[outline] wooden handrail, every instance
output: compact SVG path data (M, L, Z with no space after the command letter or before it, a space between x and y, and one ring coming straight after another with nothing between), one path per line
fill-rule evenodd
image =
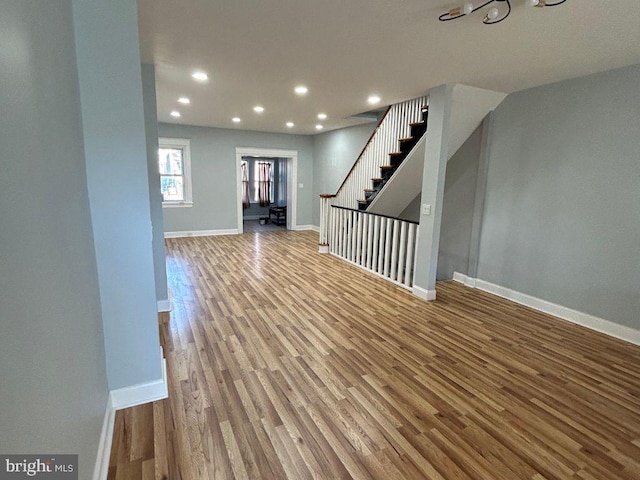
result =
M375 213L362 210L355 209L341 206L331 205L332 208L343 209L343 210L352 211L369 215L382 217L400 221L416 225L419 225L419 222L414 221L388 215Z
M386 117L391 109L392 105L389 105L386 110L382 117L363 148L347 175L345 177L342 183L336 192L336 196L340 191L353 171L368 147Z

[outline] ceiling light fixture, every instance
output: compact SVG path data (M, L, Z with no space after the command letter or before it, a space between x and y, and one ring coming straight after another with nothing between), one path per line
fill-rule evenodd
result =
M317 116L317 118L321 120L325 120L327 118L327 114L323 113L319 113Z
M316 130L321 130L323 129L323 125L319 124L318 124L315 126Z
M232 120L232 122L236 123L240 123L241 122L241 118L239 117L233 117Z
M448 21L458 19L489 6L495 2L500 3L506 3L507 7L506 12L501 10L496 6L491 7L487 11L483 20L483 24L491 25L499 23L506 19L510 14L512 9L511 0L487 0L476 6L471 2L466 2L460 7L454 8L439 16L439 21ZM553 1L547 0L523 0L526 6L534 7L557 6L566 2L568 0L557 0Z
M294 123L289 121L290 122L286 122L286 126L289 128L293 128L295 125Z
M308 93L308 89L306 86L300 85L301 86L296 86L294 90L297 95L304 95Z
M257 113L260 113L264 112L264 107L258 105L254 107L253 106L253 110Z
M178 100L179 103L185 105L187 105L191 103L189 98L187 97L180 97Z
M376 104L380 102L381 100L380 96L376 95L372 95L368 97L367 102L370 104Z
M207 81L209 77L208 76L205 72L199 71L197 71L192 73L192 78L193 78L198 81L202 82L206 82Z
M179 111L175 110L173 111L171 111L170 114L172 117L177 118L181 117L181 115Z

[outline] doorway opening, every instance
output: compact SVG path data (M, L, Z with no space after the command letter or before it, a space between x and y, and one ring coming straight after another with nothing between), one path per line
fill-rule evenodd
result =
M298 152L293 150L287 150L260 148L238 147L236 150L237 220L239 235L245 231L245 220L249 220L253 223L272 222L293 231L296 227L297 186L297 160Z

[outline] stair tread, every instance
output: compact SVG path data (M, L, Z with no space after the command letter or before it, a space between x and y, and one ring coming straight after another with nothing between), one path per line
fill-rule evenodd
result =
M374 192L378 190L375 189L364 189L365 192Z
M419 122L415 122L408 124L411 126L425 125L425 122L421 121Z
M392 169L397 167L389 165L388 165L384 165L379 168L384 169Z
M399 156L404 154L404 152L399 151L397 152L392 152L388 154L391 156Z
M373 181L380 181L384 180L384 178L378 177L370 179Z
M411 136L409 137L401 138L397 141L402 142L406 142L411 141L415 138Z

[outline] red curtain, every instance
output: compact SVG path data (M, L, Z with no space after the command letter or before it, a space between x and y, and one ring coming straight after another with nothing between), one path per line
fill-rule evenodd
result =
M271 163L267 162L260 162L258 172L259 172L258 181L258 195L259 203L261 207L270 206L271 180Z
M248 167L247 162L241 162L242 184L242 205L243 209L247 209L250 207L249 188L249 182Z

